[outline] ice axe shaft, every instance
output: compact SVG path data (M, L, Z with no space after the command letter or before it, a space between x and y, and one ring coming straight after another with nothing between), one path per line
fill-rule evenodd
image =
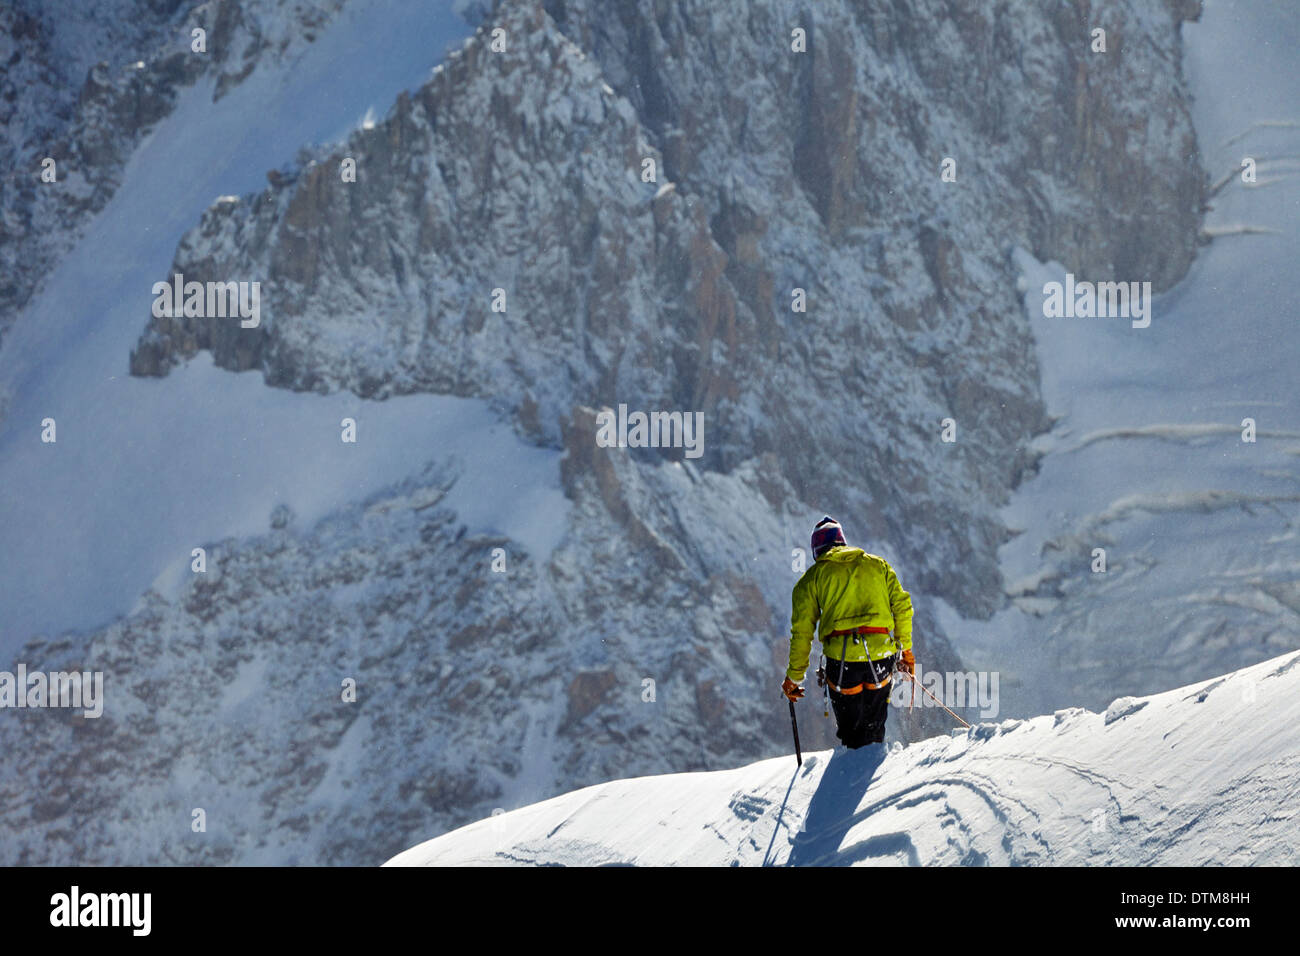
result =
M797 719L795 709L794 702L787 699L788 703L795 747L797 760L797 767L801 767L802 763L801 747L800 742L797 724Z

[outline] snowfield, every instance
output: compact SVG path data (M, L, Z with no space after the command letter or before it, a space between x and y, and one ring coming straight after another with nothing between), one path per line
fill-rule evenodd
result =
M1221 192L1209 199L1205 231L1218 237L1201 251L1183 282L1155 299L1150 328L1134 329L1128 319L1046 318L1042 313L1044 283L1064 280L1062 263L1040 263L1022 249L1014 252L1039 356L1043 396L1056 425L1035 442L1045 453L1036 475L1018 489L1001 517L1018 532L999 552L1010 604L986 621L961 617L941 606L940 621L969 668L1001 671L1005 716L1026 717L1072 704L1098 709L1117 694L1150 693L1260 662L1300 646L1300 390L1296 386L1300 341L1294 333L1300 296L1291 277L1300 249L1300 125L1296 121L1300 74L1293 66L1300 25L1262 4L1212 0L1198 22L1184 24L1185 68L1195 96L1193 118L1205 164L1213 180L1229 177ZM1260 164L1255 183L1240 179L1244 156ZM1107 552L1105 573L1093 569L1099 547ZM1247 418L1257 429L1254 442L1242 440Z
M882 746L808 754L798 770L792 754L728 771L666 775L608 782L483 820L409 849L386 863L391 866L506 865L766 866L770 865L1296 865L1300 857L1300 651L1217 678L1145 698L1119 698L1102 714L1075 708L1032 719L989 724L886 752ZM804 721L822 719L812 708L801 708Z

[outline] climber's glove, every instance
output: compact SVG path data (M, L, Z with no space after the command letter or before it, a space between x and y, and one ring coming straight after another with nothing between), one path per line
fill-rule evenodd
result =
M910 648L902 651L897 664L897 669L906 673L914 676L915 672L915 659L912 650Z

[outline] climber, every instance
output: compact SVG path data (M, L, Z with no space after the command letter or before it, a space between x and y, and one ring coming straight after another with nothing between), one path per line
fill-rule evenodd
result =
M838 738L850 749L883 742L893 673L896 668L914 674L915 662L912 650L912 607L909 593L901 588L894 570L883 558L848 546L840 524L827 515L816 524L810 540L814 561L793 588L789 664L781 690L791 702L801 699L815 626L826 662L818 671L819 686L825 685L835 714Z

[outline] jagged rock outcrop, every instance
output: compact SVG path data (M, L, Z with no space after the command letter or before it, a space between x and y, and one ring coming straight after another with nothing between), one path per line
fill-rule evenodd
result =
M57 262L117 190L125 163L149 131L174 109L179 92L204 76L212 76L215 99L246 78L262 60L293 56L341 9L347 0L231 0L193 5L180 0L109 0L92 5L59 7L23 0L0 7L0 167L0 343L13 320ZM192 51L192 30L205 29L205 52ZM54 159L55 182L42 181L43 159Z
M800 499L870 519L864 534L887 541L921 571L917 584L971 613L988 613L1000 600L995 550L1006 534L993 512L1033 462L1027 439L1045 426L1029 330L1017 296L1007 247L1016 241L1092 276L1148 278L1161 290L1183 273L1194 251L1202 182L1179 69L1177 15L1140 19L1122 2L1092 8L1009 2L955 13L938 1L868 16L852 5L733 4L552 4L559 24L536 2L504 2L474 40L414 96L400 98L387 118L258 196L212 208L178 250L174 270L194 279L262 281L265 322L253 331L216 318L153 318L130 360L133 374L155 375L204 348L225 368L262 368L269 383L298 389L351 389L367 397L426 390L489 397L552 445L571 404L701 410L711 425L703 464L724 471L762 452L776 452ZM1108 53L1089 51L1090 24L1110 25ZM951 416L961 431L955 444L939 441L939 421ZM500 25L509 41L504 52L491 51L486 32ZM791 53L791 28L808 30L808 53ZM957 160L957 182L940 181L944 157ZM807 290L808 312L791 312L793 289ZM645 159L660 166L659 182L640 181ZM344 158L357 161L357 183L339 174ZM506 311L492 311L493 289L505 291Z

